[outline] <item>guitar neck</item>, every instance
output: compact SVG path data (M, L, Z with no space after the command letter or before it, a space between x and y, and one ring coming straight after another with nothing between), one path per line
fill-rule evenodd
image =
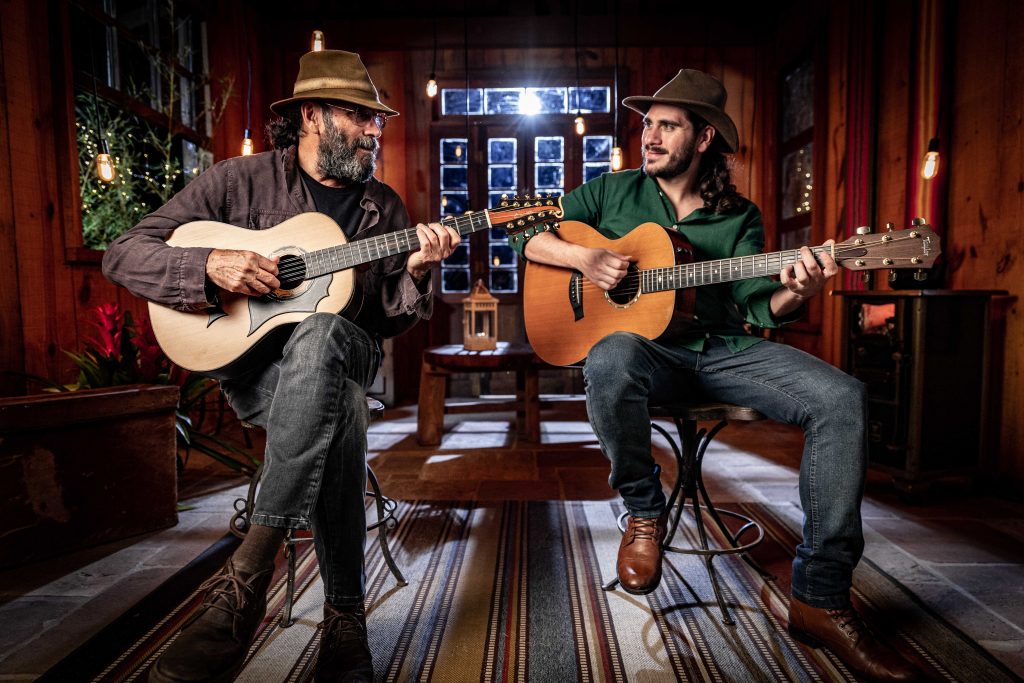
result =
M316 277L329 273L336 272L405 252L414 251L421 247L415 227L403 230L306 253L303 258L306 268L306 277ZM443 225L454 228L463 236L490 227L489 211L485 210L460 216L447 216L438 221Z
M640 270L641 291L646 293L694 287L718 283L722 283L773 275L777 275L783 268L800 260L800 250L787 250L776 252L716 260L697 262L661 268ZM810 249L816 257L820 254L827 253L834 256L832 247L818 246Z

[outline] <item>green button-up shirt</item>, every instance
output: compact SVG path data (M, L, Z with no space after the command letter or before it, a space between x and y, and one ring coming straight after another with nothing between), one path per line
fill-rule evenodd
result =
M654 222L678 231L690 241L697 261L761 254L764 246L764 230L760 210L751 202L733 213L719 214L704 208L696 210L681 220L677 220L674 208L655 181L639 169L614 173L607 173L575 189L562 199L565 220L581 221L593 227L610 239L619 238L644 222ZM679 338L679 343L691 350L702 351L707 337L720 336L734 353L749 347L762 340L746 332L744 322L765 328L773 328L801 317L802 308L778 320L770 312L770 298L782 285L768 277L759 277L733 282L697 287L694 324ZM521 239L510 243L521 255L526 242Z

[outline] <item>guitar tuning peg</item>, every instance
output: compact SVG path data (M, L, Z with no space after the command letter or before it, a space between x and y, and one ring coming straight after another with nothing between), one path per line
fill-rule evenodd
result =
M922 270L916 270L914 274L914 279L917 281L922 282L927 279L927 275L926 271Z
M508 197L507 193L503 193L501 196L501 199L504 200L508 200L509 197Z
M871 226L862 226L855 229L856 234L861 235L871 234Z
M895 269L890 269L889 272L888 277L888 281L891 282L895 282L897 278L897 273Z
M925 225L926 221L925 218L921 217L916 217L910 222L915 226L921 226Z
M894 229L895 225L891 222L887 222L886 225L886 230L891 233Z
M871 280L871 271L864 271L861 273L862 281L867 284L870 284Z

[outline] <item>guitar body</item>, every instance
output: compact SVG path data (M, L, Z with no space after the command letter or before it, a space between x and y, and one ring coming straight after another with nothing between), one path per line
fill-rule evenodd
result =
M220 379L238 376L278 351L296 323L316 312L342 313L351 302L356 283L354 269L348 269L305 280L291 290L279 290L263 297L252 297L223 291L219 293L220 307L198 312L182 312L154 303L149 303L149 312L157 341L171 361L184 368ZM275 227L263 230L245 229L213 221L199 221L180 226L167 241L170 246L249 250L269 257L302 254L347 243L345 235L330 217L317 213L306 213L292 218Z
M609 334L620 331L635 333L650 339L672 336L682 331L693 318L695 289L684 289L638 293L634 278L631 286L629 273L617 288L606 293L576 271L528 261L524 284L524 314L527 336L537 355L552 365L572 365L582 361L595 343ZM669 267L693 261L692 247L682 235L653 223L642 224L619 239L609 239L585 224L573 221L563 221L558 231L561 238L569 242L592 248L604 248L630 256L634 263L629 272Z

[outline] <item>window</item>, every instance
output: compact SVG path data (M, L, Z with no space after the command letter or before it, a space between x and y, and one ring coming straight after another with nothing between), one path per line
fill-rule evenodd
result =
M71 0L66 8L74 90L75 135L78 151L83 246L100 250L210 165L213 156L207 149L214 117L224 107L211 102L207 76L204 21L192 11L181 9L166 0ZM118 174L111 183L98 179L94 164L101 138L107 142Z
M813 196L814 74L813 64L809 59L791 70L782 80L780 197L779 245L782 250L795 249L802 245L811 243Z
M585 181L611 170L612 124L610 88L606 86L570 87L529 87L442 88L440 102L440 118L434 125L438 197L441 215L450 216L499 205L503 198L526 194L558 197ZM508 245L506 231L496 228L467 238L442 265L441 294L458 295L468 293L476 279L483 279L491 293L500 298L519 295L521 267L517 253ZM579 136L572 130L576 109L586 115L587 135Z

